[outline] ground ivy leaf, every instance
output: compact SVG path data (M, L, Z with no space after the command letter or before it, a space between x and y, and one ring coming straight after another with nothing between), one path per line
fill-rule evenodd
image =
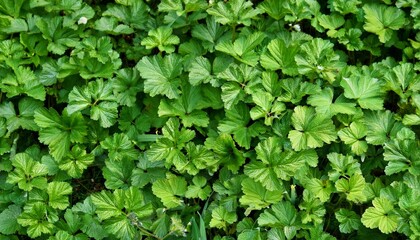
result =
M38 100L45 101L46 96L46 92L44 87L39 81L37 77L30 68L26 68L22 66L14 68L14 74L9 74L3 77L1 84L0 82L1 91L6 93L8 98L13 98L11 97L17 96L21 94L25 94L28 96Z
M357 203L361 203L366 201L366 197L364 194L364 190L366 186L365 183L366 183L364 177L360 174L355 174L349 177L349 179L343 178L338 179L335 184L335 186L338 192L344 192L346 195L347 200Z
M189 185L187 190L185 193L185 197L190 198L199 198L202 200L206 200L208 196L209 196L212 190L210 186L208 185L207 184L207 179L204 177L195 175L192 180L193 181L193 185Z
M48 180L44 177L48 174L47 166L36 161L27 153L17 153L12 161L12 165L15 167L13 172L10 172L7 177L7 183L18 184L19 188L25 191L30 191L34 188L45 189Z
M325 143L329 144L336 139L336 132L332 120L321 115L317 115L314 109L310 107L304 106L297 106L294 110L292 117L292 124L295 129L289 132L288 137L292 144L293 149L297 151L313 148L322 147Z
M205 142L205 146L209 149L213 150L215 154L216 159L218 159L218 163L226 166L231 172L237 173L238 171L245 161L245 157L243 156L243 152L238 149L235 145L235 143L230 135L225 133L221 133L218 137L214 138L207 138Z
M258 223L260 226L277 227L285 229L288 227L294 226L297 219L297 211L291 203L286 201L281 201L271 206L273 207L265 210L258 218Z
M247 206L245 213L246 216L249 215L252 210L260 210L272 204L276 203L283 198L282 191L275 190L271 191L267 190L261 183L256 182L250 178L247 178L241 182L243 194L239 201L242 205Z
M386 111L374 111L365 113L364 122L367 129L366 138L367 143L375 145L381 145L388 141L396 136L397 132L403 127L401 123L395 120L394 114L388 110Z
M319 76L323 78L331 83L336 80L337 74L345 65L345 63L341 61L339 55L334 52L333 47L334 45L330 41L319 38L314 38L308 42L304 43L300 46L300 51L295 57L296 65L297 63L299 73L308 76L311 80Z
M210 50L208 51L213 52L216 45L221 38L223 34L226 30L226 28L217 23L214 17L212 16L206 18L206 24L198 24L193 26L191 33L193 37L201 40L204 48Z
M372 201L373 207L369 207L362 215L361 221L366 227L371 228L379 228L380 231L386 234L392 233L397 230L398 219L398 215L394 214L394 208L391 202L387 198L379 197L381 198L376 198Z
M350 155L344 155L334 152L327 154L327 157L330 163L331 168L328 172L329 179L333 182L335 182L341 177L345 177L352 176L355 174L362 174L360 167L360 163Z
M330 198L331 193L335 190L330 180L321 180L316 178L312 178L307 182L305 186L314 196L318 197L321 201L322 202L327 202Z
M334 213L336 218L339 222L340 223L339 228L341 233L350 233L354 231L359 229L361 224L360 217L353 211L346 209L342 208Z
M47 208L45 204L41 202L37 202L32 205L32 207L27 209L19 216L17 220L19 224L27 228L27 232L29 237L34 238L41 236L43 234L52 234L55 227L54 223L54 219L58 220L58 217L51 212L47 212ZM49 218L45 217L49 214Z
M102 170L102 173L106 181L105 182L105 186L109 189L111 189L126 188L130 186L130 179L132 175L132 172L134 168L134 164L133 161L105 161L105 166Z
M146 49L152 49L156 47L158 48L160 52L164 52L171 53L175 51L175 49L174 45L178 45L180 41L179 37L175 35L172 34L172 28L166 26L162 26L155 29L150 30L148 33L148 37L144 38L141 42L141 46L142 45L146 46Z
M242 103L236 105L229 110L226 110L226 118L220 121L218 126L218 130L224 133L232 134L235 141L241 146L247 149L249 149L251 145L251 140L255 137L266 131L266 130L262 124L258 122L251 123L250 115L249 110L246 104L240 104Z
M380 42L385 43L389 41L392 37L394 30L398 30L404 26L406 21L404 11L395 7L387 6L383 4L364 4L363 9L365 14L364 16L366 21L363 27L367 31L375 34L379 36Z
M333 116L340 113L343 114L348 114L352 115L356 113L355 103L348 100L342 95L338 96L334 102L333 90L330 88L325 88L321 92L309 96L307 102L312 106L316 107L316 112L320 114L324 114L329 116Z
M12 102L5 102L0 105L0 117L5 117L7 126L7 131L8 131L6 136L9 136L11 133L20 128L28 130L35 131L39 130L39 127L35 124L34 119L34 111L42 107L43 105L41 101L35 100L33 98L25 97L19 101L18 105L19 113L17 114L15 110Z
M318 157L315 151L311 150L302 151L297 153L289 150L282 152L280 146L281 139L270 136L267 140L260 142L256 148L257 158L261 161L252 161L246 165L244 170L245 174L256 180L269 190L272 191L277 190L281 191L284 190L282 183L279 179L285 180L289 180L299 169L307 167L307 165L312 166L316 166L317 164Z
M250 35L242 36L237 39L232 43L231 40L227 39L220 42L216 45L216 50L223 52L229 55L242 62L251 66L255 66L258 62L259 58L257 52L256 54L255 49L265 38L265 34L261 32L255 32Z
M262 54L260 60L261 64L265 69L274 71L281 70L285 74L292 76L298 75L298 69L294 58L297 53L299 49L300 45L295 42L286 42L282 39L273 39L267 46L267 51Z
M362 155L363 154L367 151L368 147L368 145L366 141L362 140L366 135L367 134L367 130L365 126L362 122L352 122L349 126L338 131L338 135L341 140L346 144L351 146L351 148L352 152L358 155Z
M141 76L146 79L144 83L144 91L152 96L160 95L164 95L171 99L178 98L180 93L179 86L180 82L179 76L183 71L181 57L175 54L170 54L163 57L159 55L155 55L152 57L147 56L143 57L136 67L139 71Z
M374 78L364 75L360 76L358 75L353 75L348 78L345 77L341 82L341 85L344 89L344 96L350 99L356 99L361 108L373 110L382 110L383 106L384 98L383 99L384 94L381 87L381 83L378 79Z
M124 105L130 107L134 106L136 102L136 97L138 93L142 90L140 82L140 76L138 71L134 68L125 68L117 71L115 78L111 79L111 83L113 87L113 94L115 95L116 99L120 105Z
M111 137L111 136L106 138L105 140L101 141L101 145L103 148L108 150L108 154L109 158L113 161L132 160L137 159L139 156L139 152L135 149L133 144L131 140L124 134L120 134L116 133Z
M232 224L237 221L237 215L235 212L229 211L224 207L222 206L218 206L217 208L213 209L211 217L212 217L209 225L213 228L217 228L221 229L227 227L227 225Z
M418 159L420 159L420 150L418 141L417 141L414 133L407 129L402 129L397 133L397 137L389 142L385 143L384 148L384 160L388 162L387 166L385 168L385 174L390 175L408 170L412 174L417 176L420 172L420 167ZM411 132L411 134L403 135L404 132Z
M182 177L171 175L164 179L160 179L156 181L152 184L152 188L153 194L160 198L164 206L168 208L173 208L184 205L184 202L181 197L185 196L185 192L187 191L187 184L186 180Z
M62 210L66 209L69 205L69 200L67 195L71 194L72 192L72 188L70 184L66 182L62 182L54 181L50 183L49 182L46 190L49 196L49 202L48 200L49 205L53 208L56 208Z
M9 205L7 209L6 207L0 214L0 233L8 235L13 234L22 227L17 223L17 218L21 213L22 212L21 207L20 207L16 205Z
M60 169L66 171L68 175L74 178L79 178L81 177L83 172L89 165L93 163L94 159L94 155L91 153L87 154L86 150L83 149L81 145L77 145L73 147L72 147L71 151L58 163Z
M234 0L227 3L223 2L219 2L207 10L207 13L215 17L216 21L224 25L233 25L242 24L248 27L251 23L251 19L255 18L259 14L263 12L259 9L253 9L252 7L253 3L251 1L239 0Z

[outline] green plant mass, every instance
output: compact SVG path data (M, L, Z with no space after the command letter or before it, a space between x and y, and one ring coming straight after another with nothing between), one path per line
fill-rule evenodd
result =
M55 0L0 0L0 240L38 239L43 240L140 240L204 240L379 239L420 239L420 3L414 0Z

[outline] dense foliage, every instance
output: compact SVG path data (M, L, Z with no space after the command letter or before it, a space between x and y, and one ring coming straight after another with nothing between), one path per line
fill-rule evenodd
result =
M420 239L420 141L420 76L420 3L416 0L257 0L164 0L160 1L144 0L0 0L0 240L30 238L55 240L112 239L244 239Z

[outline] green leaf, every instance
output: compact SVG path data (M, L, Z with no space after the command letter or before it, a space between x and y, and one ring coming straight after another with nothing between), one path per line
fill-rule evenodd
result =
M69 114L73 114L74 112L78 112L86 108L90 108L91 119L95 120L99 120L100 125L105 128L111 127L115 123L118 116L118 104L116 103L116 99L113 93L113 87L109 81L104 83L102 79L100 79L93 82L89 82L87 86L80 88L74 87L69 96L69 104L67 108Z
M353 75L349 78L345 78L341 81L341 85L344 90L344 96L350 99L356 99L361 108L373 110L382 110L383 106L384 98L383 99L384 94L381 88L381 83L378 79L374 78L364 75Z
M259 57L257 53L256 54L255 49L265 38L265 34L261 32L256 32L252 34L245 36L241 36L240 38L236 39L234 43L227 39L218 43L216 46L216 50L223 52L246 64L251 66L255 66L258 62Z
M394 33L394 30L398 30L404 26L406 21L404 11L401 10L395 7L389 7L383 4L364 4L363 9L365 14L364 16L366 21L363 27L367 31L375 34L379 36L380 42L385 43L389 41Z
M387 166L385 167L385 171L386 175L390 175L407 170L414 175L418 175L420 172L420 163L418 159L420 159L420 152L419 143L416 139L414 132L410 130L406 129L401 129L397 134L396 138L389 142L385 143L384 148L384 160L388 162ZM403 135L406 134L406 136Z
M79 145L75 145L67 155L60 161L59 162L59 168L62 170L66 171L68 175L74 178L80 178L82 175L85 169L94 162L94 157L92 153L87 154L86 150L85 150Z
M187 190L187 184L186 180L182 177L172 175L164 179L160 179L156 181L152 184L152 188L153 194L160 198L164 206L168 208L173 208L184 205L184 202L181 197L184 197Z
M364 154L367 150L368 146L367 142L362 139L367 135L367 130L364 124L360 122L352 122L349 126L338 131L338 135L341 140L347 145L351 145L351 149L354 154L360 155Z
M153 29L148 32L148 37L144 38L141 42L141 45L143 45L148 49L152 49L156 47L158 48L160 52L164 52L171 53L175 51L175 49L174 45L178 45L180 41L180 40L177 36L172 34L172 28L166 27L167 26L162 26L155 29Z
M348 179L344 178L340 178L340 179L336 181L335 186L338 192L344 192L346 196L347 200L357 203L361 203L366 201L366 197L364 194L365 185L365 181L364 177L360 174L354 174Z
M26 97L21 99L18 104L19 114L16 113L14 106L12 102L5 102L0 105L0 117L4 117L6 120L8 134L5 136L9 136L11 133L20 128L33 131L36 131L40 128L35 124L34 119L34 111L37 109L42 107L42 102L35 100L31 98Z
M303 195L303 201L299 204L300 214L302 221L303 225L311 222L315 224L319 224L323 223L325 217L326 211L324 204L320 199L316 199L316 195L315 197L310 191L304 190ZM295 185L291 185L291 189L292 195L295 190Z
M367 143L375 145L381 145L393 138L396 137L397 132L402 128L402 124L394 119L394 115L391 111L387 110L388 111L381 111L367 112L365 115L364 122L367 129L366 138Z
M235 64L231 64L224 72L219 73L217 77L227 81L221 86L222 92L221 97L226 109L231 109L235 105L244 100L247 93L251 93L253 91L247 86L251 86L260 81L260 72L256 69L247 65L243 64L239 65Z
M233 134L233 138L238 144L238 145L248 149L250 148L252 138L256 137L267 130L259 122L251 123L251 121L248 107L244 104L237 104L229 110L226 110L226 118L220 121L217 129L223 133Z
M219 2L207 10L207 13L215 17L216 21L224 25L232 25L234 26L238 24L242 24L248 27L251 23L251 20L255 18L258 14L262 13L260 9L253 9L252 6L253 5L251 1L239 0L233 0L226 3L224 2Z
M13 234L21 228L17 221L18 216L20 215L22 211L20 206L14 205L10 205L0 213L0 233L8 235Z
M211 217L212 217L209 225L213 228L219 228L219 229L228 227L227 226L227 225L232 224L237 221L237 214L234 212L228 211L225 207L221 206L219 206L214 209L213 209Z
M180 98L173 100L163 99L160 103L158 112L159 116L167 117L171 117L178 116L181 118L183 125L187 127L196 126L206 127L208 125L209 121L207 113L201 110L208 105L212 105L205 97L202 90L198 87L186 84L181 87L182 93Z
M336 0L331 4L330 2L330 6L336 11L343 15L350 14L348 13L352 13L356 14L360 8L357 6L361 4L361 1L357 0Z
M307 101L310 105L315 107L317 113L324 115L333 116L339 114L347 114L352 115L356 113L355 103L352 102L346 99L343 95L339 95L334 102L333 90L330 88L324 88L321 92L309 96Z
M173 54L169 54L162 58L160 55L155 55L152 57L144 56L141 60L136 66L140 73L141 77L145 78L144 87L144 91L150 94L150 96L163 95L171 99L178 98L180 93L179 87L180 83L179 76L183 71L181 58L177 55Z
M23 5L25 1L23 0L19 0L11 2L7 1L1 1L0 4L0 12L4 13L5 14L16 18L20 16L20 12Z
M44 176L48 174L48 170L46 165L40 163L34 160L29 154L25 153L19 153L15 155L12 164L14 167L14 171L9 173L7 177L7 182L13 184L18 184L19 188L25 191L30 191L34 188L44 189L46 188L47 180Z
M355 230L359 230L361 224L360 217L353 211L342 208L334 213L336 218L339 222L340 223L339 228L341 233L350 233L354 231Z
M87 133L87 128L82 114L79 112L69 115L65 108L61 117L55 109L51 108L49 110L42 108L35 111L34 118L36 124L40 127L39 136L40 143L41 142L49 145L50 153L58 162L64 157L65 157L70 150L71 143L82 143Z
M382 198L376 198L372 201L373 207L369 207L362 215L361 221L366 227L371 228L379 228L380 231L386 234L392 233L397 230L398 219L398 215L394 212L394 208L391 202L388 199L380 197Z
M47 208L45 204L41 202L35 202L31 208L26 208L23 213L19 216L17 220L19 224L27 228L27 233L29 237L34 238L41 236L43 234L52 234L55 228L54 222L58 220L58 216L53 213L54 212L47 211Z
M102 14L104 16L110 16L116 19L121 22L125 24L119 24L115 30L120 31L119 29L128 29L132 28L137 29L144 29L148 19L150 16L148 13L149 7L142 1L136 0L132 0L122 5L126 6L117 5L113 5L108 7ZM117 0L116 2L122 4L121 0Z
M270 191L263 187L261 183L256 182L250 178L246 178L246 179L242 181L242 191L244 195L238 200L242 205L247 206L245 213L246 216L249 215L252 210L260 210L269 206L272 204L277 203L283 196L281 191L276 190Z
M339 55L335 53L333 49L334 45L330 41L319 38L316 38L312 40L301 45L299 53L295 56L295 60L298 67L298 72L312 79L320 77L326 80L331 83L335 81L337 76L337 73L344 67L345 63L340 61Z
M111 79L110 83L111 83L113 89L113 93L117 101L120 105L124 105L130 107L134 106L136 102L136 98L137 94L141 91L140 78L139 74L137 70L133 68L125 68L117 71L115 78Z
M305 187L315 196L319 198L321 202L327 202L330 198L331 193L335 190L330 180L321 180L316 178L312 178L306 183Z
M301 101L304 96L318 93L320 89L319 90L319 86L316 85L305 81L304 82L302 78L296 78L294 79L290 78L286 78L288 79L283 79L281 80L279 85L281 86L282 90L281 94L279 94L279 100L283 101L284 102L290 102L296 105Z
M414 94L420 90L420 77L415 73L413 64L409 63L403 63L396 66L390 71L385 74L385 78L386 82L385 87L395 92L401 97L401 101L407 101L408 97Z
M185 197L190 198L199 198L202 200L206 200L210 194L212 190L210 186L208 184L207 186L207 181L205 177L195 175L192 180L193 184L194 185L189 185L187 190L185 193Z
M217 159L219 163L227 167L231 172L237 173L239 169L245 162L245 158L242 151L241 151L236 147L235 143L230 135L225 133L221 133L218 137L214 138L206 138L205 145L208 149L212 149L215 154L215 158Z
M297 230L295 224L297 220L297 211L290 202L281 201L276 204L272 205L270 209L265 210L258 218L258 224L261 226L276 227L281 228L286 231L290 231L294 232Z
M338 31L335 29L337 29L343 25L344 25L345 21L344 17L341 15L332 13L334 14L330 15L326 15L322 14L318 17L319 23L323 28L328 29L327 34L329 36L333 38L335 38L339 37L344 33L344 29Z
M192 36L202 41L202 44L204 48L211 52L213 52L215 48L216 45L221 38L223 34L226 30L226 28L217 23L214 17L211 16L206 18L206 24L198 24L193 26L191 33Z
M307 167L307 165L312 166L316 166L317 164L318 157L315 151L311 150L305 150L300 152L286 151L282 152L280 147L280 138L270 137L267 140L260 142L256 148L257 158L261 161L251 161L249 164L245 165L244 173L262 184L266 188L271 191L278 190L283 191L283 185L280 179L285 180L289 180L300 169Z
M270 126L271 126L274 120L280 118L281 114L286 110L286 105L282 102L274 99L274 98L269 92L258 91L252 94L252 98L254 102L257 106L253 107L250 111L250 115L253 120L259 119L264 117L264 124Z
M134 160L138 158L139 156L139 152L135 149L133 144L131 140L124 134L120 133L116 133L111 136L106 138L105 140L101 141L101 145L104 149L108 150L108 154L109 158L113 161Z
M31 69L21 66L20 66L13 69L15 74L9 74L4 77L0 83L1 91L6 93L6 96L9 98L23 94L38 100L45 101L46 96L46 92L44 86L40 82L40 81Z
M70 184L66 182L60 182L54 181L50 183L49 182L46 190L49 196L49 206L62 210L66 209L69 205L69 201L67 196L65 195L68 195L72 193L72 188Z
M361 175L362 173L360 167L360 163L350 155L344 155L334 152L327 154L327 157L330 163L331 170L328 171L328 175L330 180L333 182L337 182L337 181L340 177L344 177L344 178L352 176L356 174L357 175Z
M102 173L106 181L105 182L105 186L109 189L115 189L122 188L122 189L126 188L130 186L129 182L132 175L132 172L134 168L134 164L133 161L105 161L105 168L103 168Z
M295 60L295 56L298 51L300 46L294 42L290 41L286 42L285 40L281 39L273 39L267 46L267 51L262 54L260 60L261 64L265 69L274 71L281 70L285 74L292 76L298 75L298 69Z
M142 192L135 188L131 187L125 190L118 189L111 193L107 191L103 191L92 195L92 201L96 208L96 212L101 220L105 220L103 223L107 231L121 239L133 239L137 231L136 224L140 224L139 219L150 217L153 211L151 204L145 202Z
M292 144L293 149L297 151L313 148L322 147L325 143L329 144L336 139L336 132L332 120L324 116L315 114L315 110L313 108L305 106L297 106L294 110L292 117L292 124L295 129L289 132L288 137Z
M283 5L281 2L274 0L266 0L268 1L261 2L258 6L258 8L262 10L270 16L276 20L278 20L282 19L286 15L286 11L284 10Z

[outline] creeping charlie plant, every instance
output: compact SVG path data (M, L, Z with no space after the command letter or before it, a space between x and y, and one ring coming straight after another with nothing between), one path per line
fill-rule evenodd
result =
M249 240L328 239L420 239L420 31L420 4L414 0L160 0L117 0L113 1L81 0L0 0L0 239L45 239L52 240L123 239Z

